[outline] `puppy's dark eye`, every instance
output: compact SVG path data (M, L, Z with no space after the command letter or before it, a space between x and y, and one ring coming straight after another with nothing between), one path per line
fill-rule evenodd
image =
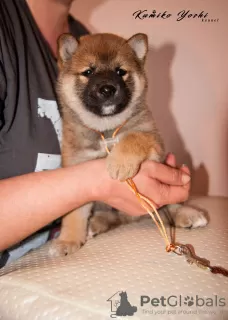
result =
M117 75L121 76L122 78L125 74L126 76L127 71L121 68L116 68L116 71Z
M93 70L92 69L88 69L83 72L82 73L83 76L88 77L93 74Z

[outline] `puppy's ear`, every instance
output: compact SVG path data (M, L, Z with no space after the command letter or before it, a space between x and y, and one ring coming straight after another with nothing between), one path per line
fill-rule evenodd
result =
M78 46L78 41L70 34L63 34L59 37L58 42L58 63L59 67L61 67L69 60L70 60L73 55L76 51Z
M145 61L146 55L148 51L148 39L147 35L142 33L140 33L133 35L131 38L127 40L128 43L136 54L139 60L143 62Z

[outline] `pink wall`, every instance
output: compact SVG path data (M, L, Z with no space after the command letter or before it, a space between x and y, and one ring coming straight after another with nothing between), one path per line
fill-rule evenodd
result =
M139 32L147 33L149 37L150 50L147 62L147 71L149 82L148 102L154 113L155 118L166 142L167 150L176 153L179 163L186 163L191 167L193 175L193 183L192 190L193 194L214 195L228 196L228 45L228 21L227 17L228 9L228 0L222 0L96 0L76 0L73 6L72 13L80 20L93 32L111 32L127 37ZM219 22L203 22L199 19L178 21L173 17L166 20L158 19L152 19L136 20L132 17L132 13L139 9L151 11L155 9L159 12L168 11L175 14L184 9L190 10L194 13L200 13L203 9L212 18L219 18Z

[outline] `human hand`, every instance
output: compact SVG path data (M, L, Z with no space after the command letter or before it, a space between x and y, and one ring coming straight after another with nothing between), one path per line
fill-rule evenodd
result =
M186 166L182 166L180 169L176 168L176 162L175 158L171 153L167 157L165 164L158 163L153 161L146 161L142 164L138 173L133 179L139 192L150 199L154 204L156 208L162 207L164 205L183 202L188 199L190 187L190 171ZM106 203L130 215L142 215L146 213L139 203L136 197L127 186L126 183L111 179L105 170L101 185L99 187L99 193L98 200Z

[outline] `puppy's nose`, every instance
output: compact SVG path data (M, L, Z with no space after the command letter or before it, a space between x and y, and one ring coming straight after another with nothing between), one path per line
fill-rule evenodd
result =
M104 85L100 87L99 90L99 95L100 93L103 97L107 98L111 98L110 97L114 96L115 92L116 92L116 88L112 85Z

